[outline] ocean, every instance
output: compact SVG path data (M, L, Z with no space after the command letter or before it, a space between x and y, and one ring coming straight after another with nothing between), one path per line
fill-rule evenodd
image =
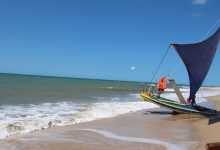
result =
M104 118L114 117L118 115L150 108L158 107L156 105L142 101L140 97L140 93L142 90L142 82L111 81L107 80L84 79L57 77L35 76L24 75L4 74L0 74L0 137L1 139L18 134L27 133L55 127L77 124ZM202 88L197 95L197 103L201 103L207 100L202 97L213 96L220 94L220 91L210 90ZM177 97L172 88L168 84L168 88L161 96L170 99L178 101ZM187 98L189 91L189 87L184 85L179 85L181 91L184 97Z

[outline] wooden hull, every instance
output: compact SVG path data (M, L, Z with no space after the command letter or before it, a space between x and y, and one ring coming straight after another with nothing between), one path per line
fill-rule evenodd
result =
M216 110L207 108L202 106L196 105L197 106L192 106L178 102L163 98L159 97L156 96L156 95L145 93L147 92L142 92L140 95L142 99L142 100L153 103L163 108L169 109L179 113L183 113L198 114L207 114L216 115L219 113Z

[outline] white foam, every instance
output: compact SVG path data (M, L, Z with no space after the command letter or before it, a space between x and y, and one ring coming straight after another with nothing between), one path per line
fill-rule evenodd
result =
M55 126L61 126L90 121L102 118L105 118L117 116L117 115L148 108L154 107L156 106L152 104L139 101L140 102L108 102L104 102L88 104L85 108L85 104L76 106L75 104L66 102L53 104L32 105L23 107L24 106L3 106L2 112L0 112L1 121L0 126L0 139L11 135L22 133L26 133L40 130L48 128Z
M140 94L130 94L123 97L100 97L101 102L93 102L77 104L72 102L49 103L45 103L38 105L17 105L19 106L5 105L0 107L0 120L1 118L0 127L0 139L11 135L31 132L48 128L56 126L61 126L90 121L98 119L103 118L113 117L118 115L145 109L157 107L156 105L142 101L141 102ZM220 94L220 91L206 91L202 93L203 97L197 96L197 99L199 99L199 102L205 101L205 96L212 96ZM177 97L175 93L168 92L161 96L169 99L178 101ZM188 97L188 93L183 93L183 95L186 99Z
M146 143L150 143L158 145L162 145L166 147L168 150L172 150L176 149L180 150L184 149L176 145L166 142L160 140L150 139L143 138L129 137L121 136L114 134L110 132L98 130L92 129L85 129L83 130L87 130L98 133L108 138L124 141L131 142L137 142Z
M187 92L191 90L187 88L186 88L180 88L181 93L182 92ZM173 89L167 88L169 89L165 89L165 91L174 92L174 89Z
M93 104L86 109L85 111L81 112L78 113L77 119L77 123L82 122L104 118L113 117L118 115L140 110L144 109L157 107L157 106L151 103L141 102L117 102L105 103L107 102L97 103Z
M204 97L219 95L220 93L220 91L208 90L199 90L199 92L197 92L196 97L196 102L199 103L206 101L208 100ZM162 97L176 101L179 101L178 98L175 93L166 93L161 95ZM181 87L180 91L185 91L181 93L186 100L189 96L189 92L184 92L187 91L189 91L189 89L182 89Z

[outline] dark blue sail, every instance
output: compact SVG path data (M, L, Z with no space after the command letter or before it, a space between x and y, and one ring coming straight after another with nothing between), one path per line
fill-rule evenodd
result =
M201 42L189 44L175 44L173 43L171 44L175 49L179 55L185 65L188 72L189 79L190 83L190 94L189 98L192 99L202 84L208 72L211 65L217 49L220 37L220 27L213 35L206 40L205 40Z

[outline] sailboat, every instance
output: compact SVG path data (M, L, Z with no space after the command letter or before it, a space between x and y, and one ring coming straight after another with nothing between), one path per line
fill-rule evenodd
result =
M220 37L220 26L218 29L212 36L205 40L197 43L187 44L179 44L171 43L170 45L175 49L179 56L182 60L187 70L189 79L190 87L189 97L188 102L184 99L174 79L169 79L169 80L175 91L180 101L179 102L160 97L160 93L167 87L160 78L157 88L159 91L157 95L153 93L155 86L149 86L149 88L145 90L144 88L140 95L142 100L153 103L163 108L165 108L177 113L182 113L205 114L218 114L218 111L198 105L194 103L190 103L189 104L190 100L194 100L197 92L201 86L208 73L214 58L218 45Z

